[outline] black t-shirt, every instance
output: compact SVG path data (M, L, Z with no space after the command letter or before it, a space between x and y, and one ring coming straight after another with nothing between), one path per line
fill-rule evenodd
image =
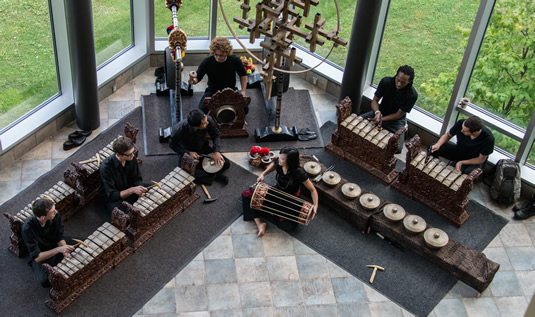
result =
M283 168L279 164L278 158L274 161L276 169L276 177L277 183L276 188L280 189L287 193L292 194L297 193L300 189L301 184L308 179L308 176L302 167L299 167L295 170L284 175Z
M39 254L39 253L51 250L58 246L58 242L64 239L64 227L59 212L55 215L55 218L46 222L44 227L41 226L38 220L35 216L26 219L22 226L21 234L24 241L29 252L31 260L35 259Z
M412 85L408 85L401 90L397 90L394 77L384 77L380 82L374 96L382 99L379 108L383 116L386 116L395 113L400 109L407 113L409 113L413 107L418 97L418 94ZM404 116L399 119L406 117Z
M211 116L207 116L208 123L207 128L194 131L186 119L182 120L173 126L173 127L169 143L169 147L178 154L182 155L186 152L196 152L200 154L209 154L207 153L201 153L203 149L210 145L206 135L209 135L212 141L213 152L220 152L220 148L221 140L220 133L216 126L215 122Z
M125 166L123 167L115 155L111 155L103 161L100 167L100 174L102 182L101 193L107 201L111 202L121 200L120 193L121 191L135 186L142 185L142 178L137 161L136 157L125 162Z
M467 159L474 158L479 156L479 154L485 155L489 155L493 152L494 144L494 136L487 127L483 127L480 135L476 138L472 139L468 136L464 135L461 131L463 122L466 120L464 119L457 121L455 125L450 129L449 133L453 136L457 136L457 143L458 149Z
M236 73L240 76L247 76L246 72L242 62L236 55L232 55L228 56L225 62L221 63L217 62L214 56L212 55L202 61L197 70L197 78L200 82L205 75L208 75L208 85L207 90L215 93L217 91L226 88L236 88Z

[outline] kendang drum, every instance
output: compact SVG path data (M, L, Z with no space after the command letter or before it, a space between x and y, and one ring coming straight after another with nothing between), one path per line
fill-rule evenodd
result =
M251 199L250 208L258 210L304 225L308 225L313 212L314 205L300 198L263 183L257 184Z

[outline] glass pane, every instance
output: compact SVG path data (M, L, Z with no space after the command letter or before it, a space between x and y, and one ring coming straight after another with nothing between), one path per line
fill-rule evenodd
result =
M58 93L58 87L48 5L46 0L29 1L10 0L8 1L0 1L0 13L2 17L0 21L0 55L2 59L0 66L0 129L2 129L49 98Z
M94 36L96 56L96 61L97 67L112 57L119 52L132 44L131 13L130 0L93 0L92 3L94 31Z
M319 5L315 7L311 6L310 12L307 18L303 18L303 23L301 29L308 32L311 32L304 28L305 23L313 23L316 14L320 13L321 17L325 19L324 29L329 32L333 31L336 27L338 18L335 3L331 0L320 0ZM348 42L351 34L354 15L357 1L353 0L338 0L338 3L340 11L340 31L339 36ZM344 68L347 54L348 43L346 46L339 46L333 49L332 53L329 55L328 60ZM326 42L323 46L316 46L315 53L322 57L326 57L332 47L332 41L328 41L323 37L319 37ZM296 37L296 43L310 50L310 45L301 37ZM304 12L300 9L296 9L301 13Z
M523 128L527 127L532 114L535 109L535 52L533 48L535 44L535 36L533 32L535 25L535 7L533 1L511 0L497 0L474 70L472 74L467 94L473 103Z
M237 36L249 36L249 32L245 29L240 29L238 24L232 20L235 16L242 17L242 11L240 7L241 3L240 1L232 0L222 0L223 9L230 25ZM229 29L224 19L218 2L217 26L216 31L217 36L233 36ZM250 2L251 8L248 14L248 19L254 19L256 15L255 2Z
M469 36L479 5L480 0L443 0L431 1L409 0L392 0L390 5L382 43L376 70L373 82L377 85L384 76L394 76L399 66L407 64L415 69L414 85L419 95L416 105L442 118L444 117L461 61L466 47L465 36Z
M210 0L197 0L195 1L183 1L183 6L177 11L178 26L186 33L188 37L208 37L209 33L209 22ZM173 24L172 17L172 11L167 8L165 4L165 0L154 0L155 23L155 38L167 38L167 27Z
M535 166L535 144L532 144L532 146L529 154L527 160L528 163L534 166Z

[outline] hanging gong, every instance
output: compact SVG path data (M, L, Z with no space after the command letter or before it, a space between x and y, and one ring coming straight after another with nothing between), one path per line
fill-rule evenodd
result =
M359 201L362 207L368 210L372 210L378 207L380 203L380 201L379 197L374 194L370 193L366 193L366 194L361 195Z
M313 161L309 161L304 164L304 170L306 171L309 176L313 177L318 175L321 171L321 167L319 163Z
M205 172L212 174L219 172L222 169L223 165L221 166L217 166L215 160L211 158L211 154L210 154L204 158L202 162L202 167Z
M406 213L403 207L397 204L389 203L391 204L387 204L383 209L383 212L386 218L391 221L393 222L397 222L401 220L405 217Z
M328 186L333 187L337 185L340 182L341 178L339 174L335 172L331 171L328 172L323 174L322 178L323 180Z
M220 107L219 107L216 112L215 117L216 121L221 124L229 124L236 120L237 115L237 111L235 107L231 105L225 105Z
M436 249L443 247L447 244L449 240L448 236L443 230L436 228L428 228L424 233L424 239L428 247Z
M422 217L415 215L408 215L408 216L404 218L403 222L405 229L409 232L413 234L417 234L425 230L426 226L426 222L425 221Z
M361 189L357 184L353 183L345 183L342 187L341 189L343 194L345 198L350 199L354 199L360 195L361 193Z

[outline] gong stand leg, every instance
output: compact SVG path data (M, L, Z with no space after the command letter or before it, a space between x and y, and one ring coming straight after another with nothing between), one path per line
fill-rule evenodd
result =
M276 111L275 126L270 127L266 127L262 129L255 129L255 138L257 142L285 141L294 141L298 139L298 134L296 126L293 126L290 130L288 127L280 125L280 118L283 89L284 89L284 74L280 71L278 75L277 86L277 96ZM285 60L285 58L281 58L281 60Z

